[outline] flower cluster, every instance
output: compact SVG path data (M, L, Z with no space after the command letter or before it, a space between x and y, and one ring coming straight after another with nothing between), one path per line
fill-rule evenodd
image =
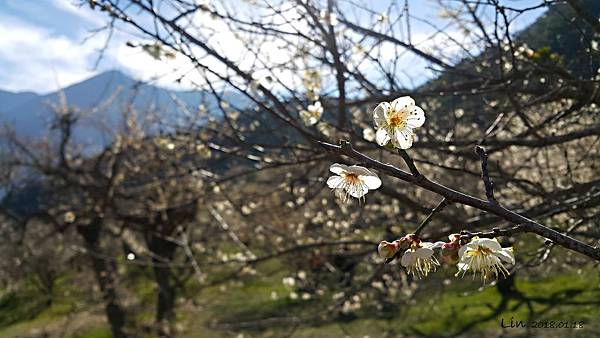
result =
M449 235L449 242L422 242L415 234L410 234L392 242L382 241L378 247L379 256L387 261L400 257L401 265L407 269L407 273L419 278L425 277L431 272L435 271L440 264L434 254L436 249L441 249L440 256L443 261L449 264L457 264L458 271L455 276L463 276L468 271L472 271L474 276L479 273L484 281L488 280L492 275L497 278L501 275L507 277L510 273L504 263L514 264L515 260L512 247L503 248L496 239L474 237L468 242L461 245L461 236L457 234Z
M430 272L435 271L440 264L434 255L434 249L441 247L445 243L441 242L434 243L421 241L415 234L409 234L391 243L382 240L378 247L378 252L381 257L387 260L393 259L402 253L401 261L401 265L406 268L408 273L413 275L419 278L427 276Z
M398 148L407 149L412 146L415 129L422 126L425 121L425 115L422 109L415 105L415 101L410 96L403 96L391 102L382 102L374 109L373 116L377 131L372 137L367 131L364 138L368 140L375 140L381 146L391 145ZM340 196L344 201L348 200L348 196L354 197L360 200L370 190L378 189L381 185L381 181L376 174L363 167L354 165L350 167L337 163L330 166L330 171L338 176L330 176L326 184L335 191L336 195ZM320 102L316 101L313 105L309 105L306 110L301 110L300 115L305 125L310 126L318 122L323 112L323 108ZM305 74L305 79L312 79L311 74Z

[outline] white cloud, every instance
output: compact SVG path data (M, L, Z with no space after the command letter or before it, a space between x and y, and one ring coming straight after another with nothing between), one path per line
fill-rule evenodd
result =
M71 0L51 0L53 6L58 9L66 13L77 17L100 27L106 25L106 22L101 16L97 15L97 12L93 12L89 10L86 10L87 4Z
M16 18L0 14L0 63L5 70L0 75L0 88L15 91L34 90L38 92L49 92L80 81L95 73L90 68L91 61L96 53L96 48L100 46L101 40L92 40L85 44L81 44L62 35L53 34L48 30Z

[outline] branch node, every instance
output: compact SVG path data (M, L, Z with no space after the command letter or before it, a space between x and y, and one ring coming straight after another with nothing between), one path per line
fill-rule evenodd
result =
M347 150L352 149L352 146L350 142L346 140L340 140L339 144L342 150Z

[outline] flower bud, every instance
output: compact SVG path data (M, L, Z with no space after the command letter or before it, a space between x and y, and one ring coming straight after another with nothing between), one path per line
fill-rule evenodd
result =
M421 241L413 234L409 234L395 241L396 244L397 242L398 248L398 249L405 250L409 248L415 242L417 243Z
M458 244L460 240L461 236L460 234L452 234L448 236L450 243L454 244Z
M460 246L454 243L446 243L442 246L441 253L441 257L444 262L448 264L454 264L458 263L459 259L458 251Z
M378 246L378 253L381 258L386 259L392 258L396 253L399 249L398 241L390 242L392 243L385 241L381 241L379 245Z

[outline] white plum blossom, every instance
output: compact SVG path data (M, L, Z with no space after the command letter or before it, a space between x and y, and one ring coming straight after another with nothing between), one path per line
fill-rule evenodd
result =
M495 239L473 237L471 241L459 249L459 259L457 276L462 273L462 277L470 269L474 274L481 273L484 281L493 273L497 279L500 273L505 276L510 274L503 262L513 264L515 261L512 247L502 248L498 241Z
M414 130L424 124L425 120L425 115L423 110L419 107L415 105L415 101L410 96L403 96L389 103L385 102L380 103L374 110L374 120L377 127L376 138L377 143L381 146L385 146L389 141L395 148L407 149L411 147L413 142Z
M401 259L401 265L406 268L408 273L420 278L425 277L432 271L435 271L440 264L434 255L434 249L441 247L444 243L440 242L433 243L429 242L421 242L417 239L410 248L406 250Z
M306 111L304 110L300 111L300 116L302 119L305 125L310 126L316 124L320 119L323 112L323 108L320 102L318 101L317 101L313 104L308 106Z
M327 184L331 189L335 189L336 193L340 194L343 200L346 201L349 195L360 200L368 191L376 189L381 186L381 181L377 175L366 168L357 165L349 166L336 163L330 166L330 171L337 175L329 177Z
M367 141L371 142L375 140L375 131L371 128L366 128L364 129L363 130L363 139L367 140Z

